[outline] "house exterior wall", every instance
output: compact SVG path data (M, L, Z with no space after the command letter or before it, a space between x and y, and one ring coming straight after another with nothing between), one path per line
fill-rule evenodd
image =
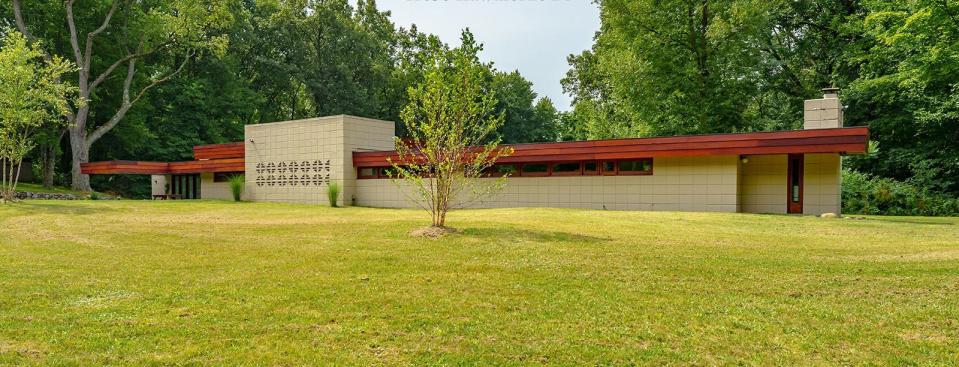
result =
M233 200L232 193L228 182L214 182L214 173L200 173L200 199ZM241 197L245 198L247 195L245 191Z
M317 118L245 126L245 150L246 190L249 200L327 204L327 190L331 182L338 182L343 189L338 201L339 205L349 205L355 189L355 171L352 166L352 152L364 150L389 150L393 148L394 126L392 122L341 115Z
M741 164L741 172L739 184L739 203L741 212L752 213L787 213L787 170L788 164L787 155L752 155L745 157L747 162Z
M739 171L738 156L720 156L716 157L666 157L653 159L653 175L637 176L512 177L507 179L506 188L481 202L476 202L471 207L481 208L504 207L550 207L627 210L736 212ZM395 183L388 179L362 179L356 181L356 204L362 206L404 208L415 207L407 198L405 182Z
M508 178L504 189L469 206L476 208L512 207L552 207L625 210L746 212L753 213L786 213L787 154L745 156L745 163L737 155L697 157L663 157L653 158L653 175L516 177ZM341 115L326 117L246 126L245 154L246 184L244 198L248 200L327 204L326 192L331 182L338 182L343 189L338 204L377 207L410 208L416 205L408 199L406 183L385 179L357 179L352 160L353 152L394 150L394 126L392 122ZM804 162L804 214L840 213L840 156L836 154L806 154ZM201 174L201 198L231 200L228 183L213 183L213 173ZM154 175L154 191L162 178L161 191L168 178Z
M787 213L787 181L788 155L748 155L748 163L742 164L740 182L740 211L750 213ZM825 213L840 213L841 207L840 189L841 185L841 158L839 154L804 154L803 174L803 214L818 215Z
M806 154L804 158L804 175L803 214L818 215L825 213L831 213L840 214L841 210L841 157L837 154Z
M167 193L167 185L169 181L168 175L151 175L151 195L163 195Z

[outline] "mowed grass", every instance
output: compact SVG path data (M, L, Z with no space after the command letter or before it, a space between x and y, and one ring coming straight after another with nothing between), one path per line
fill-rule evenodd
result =
M203 201L29 201L0 207L0 365L128 365L324 365L599 365L660 364L831 365L842 364L959 365L959 218L869 218L860 220L768 215L632 212L544 209L477 210L454 212L448 221L462 232L437 241L407 236L429 219L420 211Z

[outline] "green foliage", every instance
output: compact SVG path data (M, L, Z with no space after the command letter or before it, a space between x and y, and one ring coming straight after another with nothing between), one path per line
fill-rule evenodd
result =
M929 216L954 216L959 215L959 199L947 197L933 193L922 187L888 178L878 177L851 170L844 170L842 181L843 212L849 214L872 214L910 216L918 215Z
M45 127L60 126L69 110L68 102L79 102L72 98L76 92L76 88L60 81L61 76L75 70L74 64L59 57L44 60L42 52L17 31L6 29L0 50L0 201L13 201L23 159L35 145L34 139L38 131Z
M100 200L99 192L93 191L91 193L90 191L89 197L88 195L89 200Z
M563 82L564 89L574 97L573 111L559 118L563 140L802 128L802 100L820 97L819 88L833 86L841 88L846 125L869 125L872 139L883 147L872 155L847 159L853 169L905 182L952 197L959 197L959 124L959 12L959 3L954 1L820 0L789 1L727 0L613 0L600 2L602 26L591 50L568 57L571 68Z
M246 183L245 175L240 174L229 177L228 182L231 192L233 199L238 202L242 200L242 195L244 191Z
M500 157L511 154L511 149L499 148L499 140L492 136L503 123L503 113L496 113L497 100L494 92L488 89L484 81L491 67L479 61L477 54L483 48L466 29L462 35L461 47L449 50L439 49L430 52L434 59L424 65L424 81L409 90L408 103L401 113L409 138L396 138L396 147L400 162L392 162L400 183L406 183L411 189L410 199L431 214L433 227L444 227L447 211L480 199L503 186L503 179L480 180L483 173Z
M338 181L334 181L330 183L330 184L327 190L327 196L329 203L331 207L338 207L338 201L341 191L341 187Z
M862 75L851 83L846 95L850 107L848 116L851 121L870 126L871 138L879 142L882 148L873 158L851 160L852 165L858 170L917 184L931 190L959 196L959 130L959 28L959 4L954 1L919 0L898 2L880 1L864 1L869 12L863 21L864 35L874 43L858 60L861 64Z
M574 96L575 111L586 119L586 137L591 138L729 132L747 130L753 127L743 116L760 83L756 70L759 63L758 39L764 30L760 25L765 21L767 5L764 1L742 0L698 1L688 0L611 0L601 2L602 27L591 50L568 58L572 68L563 82L565 90Z
M556 126L557 112L550 99L544 98L537 99L537 95L532 89L532 84L516 71L508 73L498 71L493 73L490 88L495 94L498 102L495 110L504 114L504 122L498 130L498 134L504 143L521 143L555 141L558 137Z

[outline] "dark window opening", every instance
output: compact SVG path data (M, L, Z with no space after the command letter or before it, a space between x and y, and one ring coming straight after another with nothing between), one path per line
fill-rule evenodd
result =
M552 175L577 175L581 174L581 162L566 162L564 163L555 163L552 168Z
M652 159L642 159L640 160L624 160L618 162L618 174L648 174L652 172Z
M531 163L522 165L522 176L547 176L549 173L549 165L545 163Z
M358 170L358 177L361 178L375 178L376 176L376 168L367 167L363 167Z
M604 161L601 166L602 170L602 174L607 175L615 175L616 173L616 162L612 161Z
M568 176L591 175L653 175L653 158L647 158L639 159L611 161L581 161L546 163L537 162L518 164L496 164L483 170L482 175L488 177L500 177L506 175L517 177ZM392 167L363 167L357 169L357 176L362 179L377 178L399 178L398 172Z
M231 178L235 176L239 176L244 174L244 172L217 172L219 173L214 173L213 178L213 182L228 182Z
M583 174L586 175L595 175L599 173L599 166L597 162L593 161L587 161L583 163Z

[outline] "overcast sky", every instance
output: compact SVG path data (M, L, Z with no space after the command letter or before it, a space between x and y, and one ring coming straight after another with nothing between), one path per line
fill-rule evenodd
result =
M549 96L559 110L569 110L570 98L563 94L560 81L569 67L566 61L567 55L591 48L593 35L599 28L599 12L596 5L587 0L377 0L379 9L392 11L392 19L397 26L407 27L415 23L421 32L436 34L445 42L455 46L459 44L460 31L468 26L478 41L485 45L481 57L487 61L493 61L496 69L506 71L519 70L522 75L533 83L533 89L541 96Z

